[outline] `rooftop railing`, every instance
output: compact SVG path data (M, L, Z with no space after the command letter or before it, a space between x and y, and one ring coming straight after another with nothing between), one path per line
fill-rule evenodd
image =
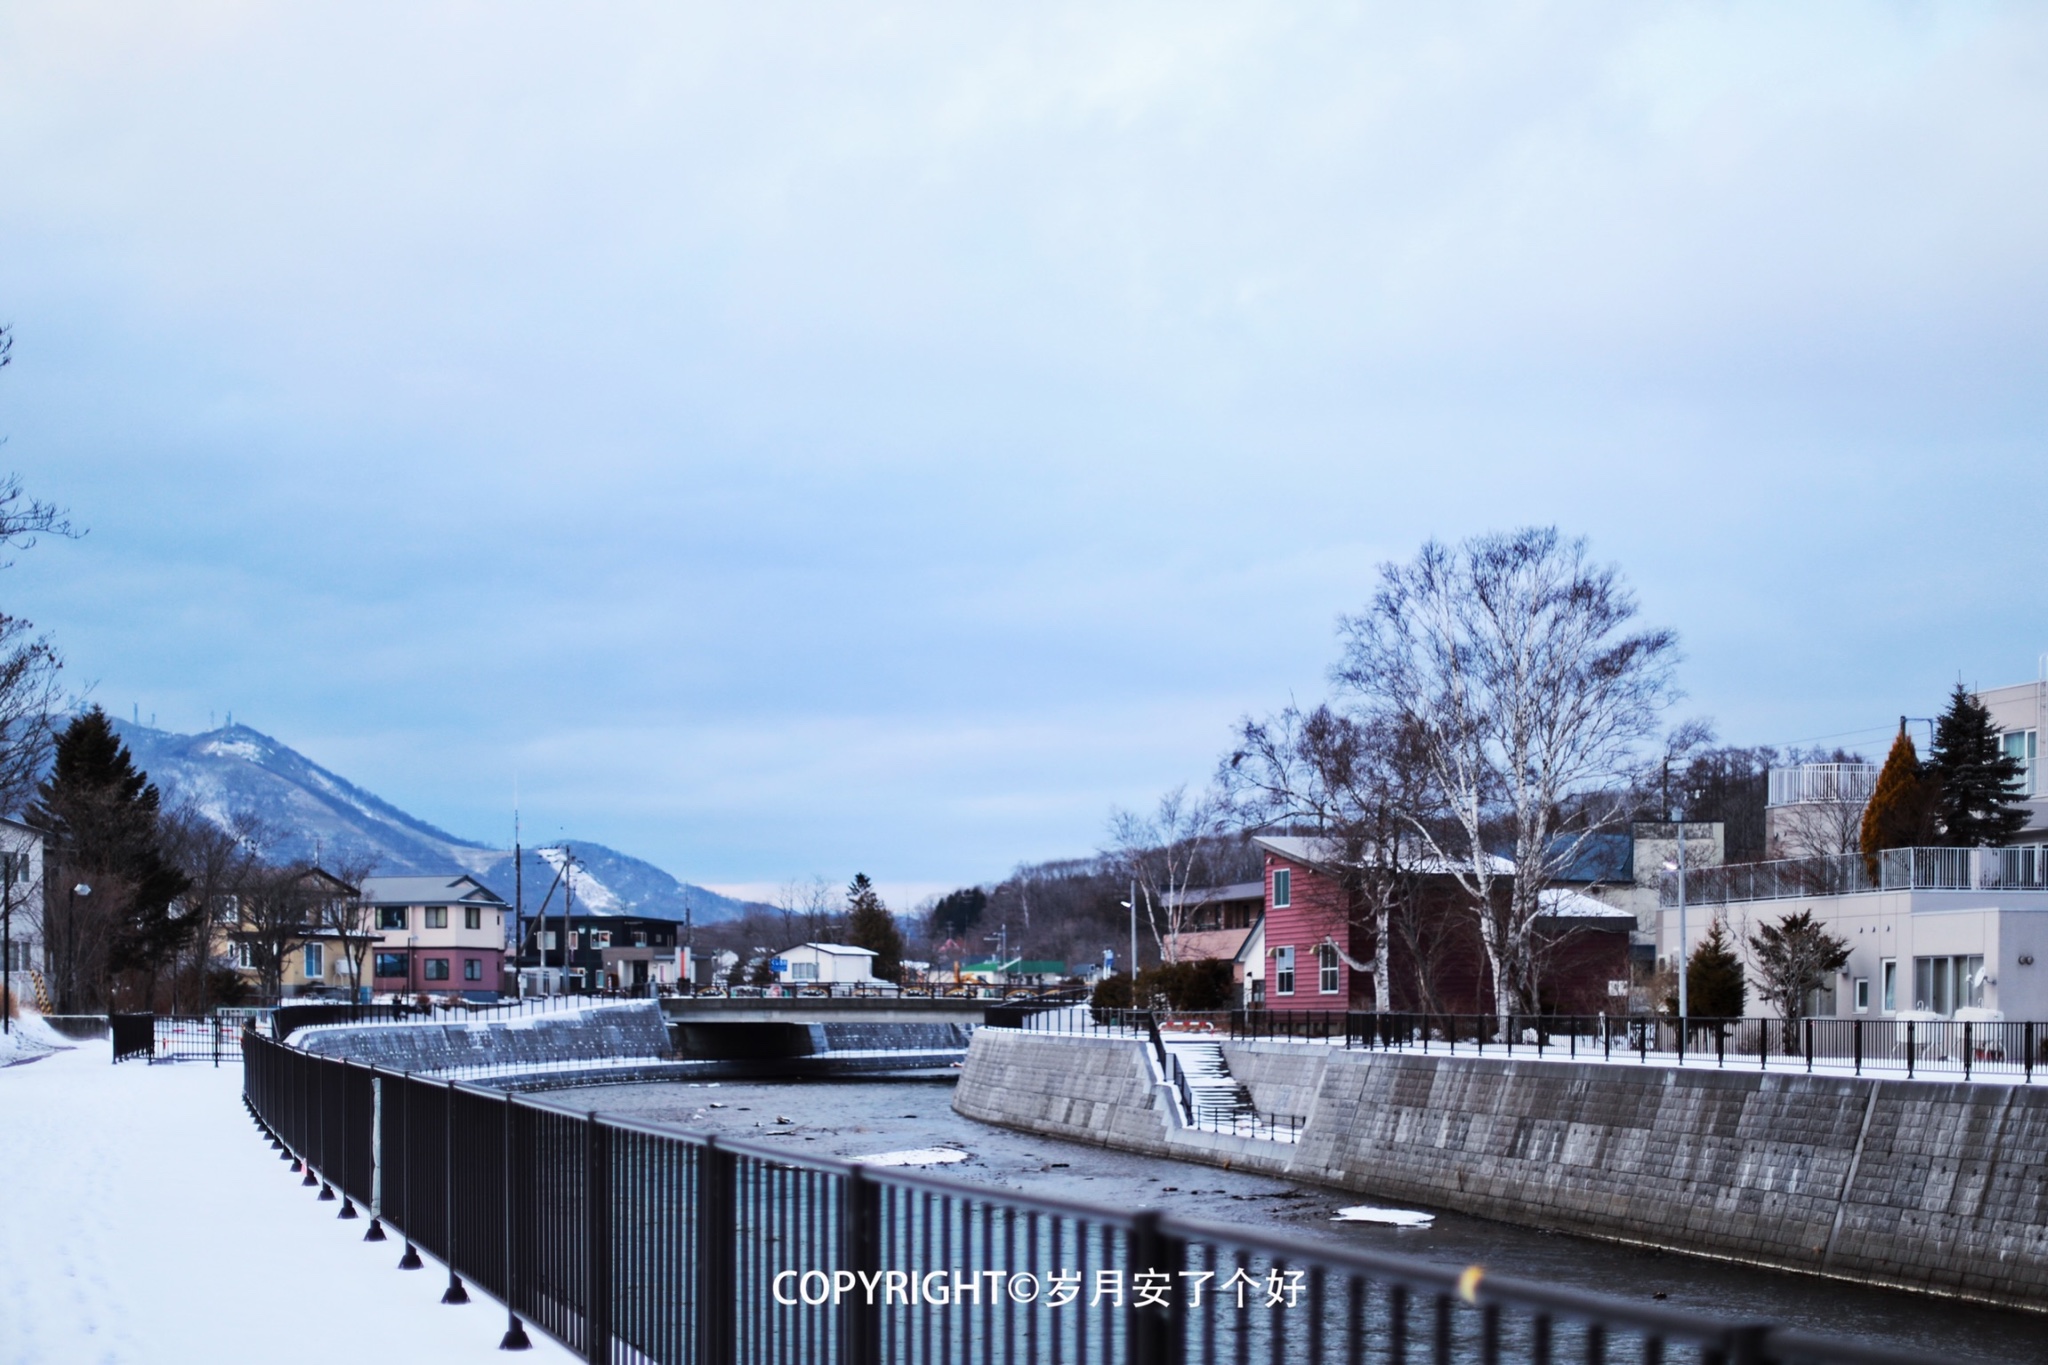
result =
M2048 844L1995 848L1914 847L1885 850L1879 855L1879 876L1874 882L1862 854L1831 855L1687 869L1685 888L1687 903L1700 904L1821 897L1876 891L2048 892ZM1660 905L1677 905L1676 874L1666 874L1660 887Z
M1859 763L1820 763L1773 768L1768 771L1767 804L1771 806L1842 802L1861 803L1868 800L1874 788L1878 769L1875 765Z

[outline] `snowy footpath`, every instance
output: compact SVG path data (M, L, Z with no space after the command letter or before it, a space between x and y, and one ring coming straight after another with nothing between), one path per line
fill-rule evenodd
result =
M366 1221L338 1221L336 1203L320 1203L253 1127L240 1101L240 1065L110 1063L109 1043L97 1040L0 1070L0 1361L15 1365L322 1363L494 1360L569 1361L575 1357L535 1331L533 1352L508 1357L495 1349L506 1323L502 1307L480 1294L466 1307L439 1304L446 1273L432 1261L420 1272L396 1271L403 1242L363 1243Z

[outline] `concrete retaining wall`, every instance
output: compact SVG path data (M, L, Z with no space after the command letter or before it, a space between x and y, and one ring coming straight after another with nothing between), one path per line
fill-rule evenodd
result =
M408 1071L479 1065L540 1064L599 1057L628 1059L668 1057L671 1050L668 1028L658 1004L648 1001L516 1017L488 1022L432 1022L318 1026L294 1031L290 1044L309 1052Z
M1307 1116L1298 1145L1188 1131L1143 1042L983 1029L974 1038L954 1107L970 1117L1082 1141L1210 1162L1524 1224L1884 1284L2048 1310L2048 1091L2019 1087L1372 1053L1272 1043L1226 1045L1226 1059L1263 1110Z

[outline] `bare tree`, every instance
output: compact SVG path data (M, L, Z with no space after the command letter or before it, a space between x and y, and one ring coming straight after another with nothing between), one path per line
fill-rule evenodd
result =
M1669 630L1631 630L1637 606L1613 569L1589 564L1584 540L1566 540L1552 527L1479 537L1454 548L1428 542L1410 565L1382 565L1380 587L1365 613L1342 620L1345 650L1335 678L1369 713L1413 729L1447 819L1408 821L1458 880L1476 917L1502 1027L1517 1008L1535 1005L1533 935L1545 888L1577 858L1585 839L1623 822L1629 812L1628 782L1674 693L1676 638ZM1583 805L1576 829L1559 832L1555 814L1568 799L1607 791L1610 798ZM1514 850L1511 863L1495 856L1495 830Z
M1226 806L1219 793L1210 790L1190 796L1184 784L1164 794L1150 817L1119 809L1113 810L1109 826L1110 846L1103 852L1136 887L1147 923L1164 963L1178 960L1179 940L1202 905L1192 892L1210 882L1213 847L1227 832Z
M223 957L237 924L238 900L251 876L263 866L263 851L271 837L260 818L252 812L238 812L220 820L187 802L163 814L160 823L166 856L189 881L180 910L194 920L196 930L173 970L176 1004L196 1012L208 1006L216 972L232 969L232 961Z
M361 1000L366 957L377 936L374 923L375 907L365 902L361 893L362 882L374 871L376 860L372 855L358 854L339 859L334 868L327 870L336 884L320 903L321 926L336 935L338 948L349 979L350 1002Z

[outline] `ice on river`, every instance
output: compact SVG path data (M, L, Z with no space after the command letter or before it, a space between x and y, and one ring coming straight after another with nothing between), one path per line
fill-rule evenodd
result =
M1434 1222L1435 1215L1426 1212L1361 1205L1340 1208L1333 1216L1332 1221L1375 1224L1398 1227L1426 1227Z

